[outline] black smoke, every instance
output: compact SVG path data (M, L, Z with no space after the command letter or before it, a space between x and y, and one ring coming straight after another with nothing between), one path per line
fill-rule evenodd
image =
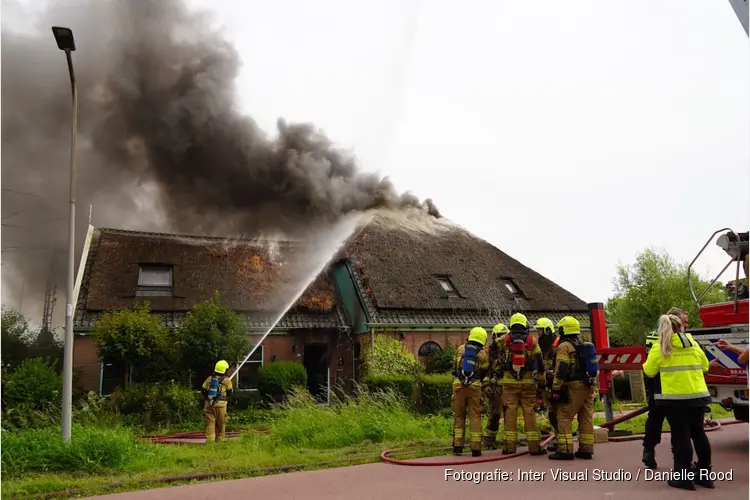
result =
M339 150L311 124L289 124L279 119L277 134L269 138L252 119L238 111L235 79L242 63L236 49L210 24L206 13L189 9L181 0L74 0L52 4L36 17L32 32L17 31L5 15L2 33L2 242L5 285L15 296L23 285L25 301L40 302L52 257L57 256L54 278L62 291L64 283L70 140L71 99L65 56L56 48L50 26L65 25L75 32L77 51L73 53L79 92L77 199L77 254L81 252L90 205L94 205L93 224L101 226L198 234L250 235L273 232L291 233L319 222L333 222L346 213L371 209L413 207L439 218L433 202L397 192L388 180L360 170L354 157ZM19 13L21 7L4 1L4 12Z

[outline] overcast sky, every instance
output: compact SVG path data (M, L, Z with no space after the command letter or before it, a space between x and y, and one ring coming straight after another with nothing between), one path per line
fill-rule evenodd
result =
M400 189L433 198L445 215L587 301L605 301L612 293L612 280L618 262L629 263L646 246L664 247L678 260L691 261L714 230L728 227L744 232L750 225L750 95L748 39L728 0L592 0L524 2L502 0L461 2L400 0L378 2L279 0L272 2L213 0L192 0L197 5L210 6L245 60L238 86L245 110L271 132L279 115L293 121L313 121L341 146L354 149L364 168L389 175ZM725 254L712 244L698 270L718 272L727 260Z
M608 300L617 263L629 263L647 246L663 247L679 261L691 261L713 231L726 227L745 232L750 226L750 91L748 39L728 0L591 0L522 2L505 0L461 2L401 0L374 2L335 0L277 0L273 2L214 0L189 0L192 4L210 8L243 58L244 68L237 83L244 110L270 133L278 118L316 123L338 144L354 151L364 168L390 176L399 189L434 199L443 214L589 302ZM718 272L728 258L713 244L697 268L703 273Z

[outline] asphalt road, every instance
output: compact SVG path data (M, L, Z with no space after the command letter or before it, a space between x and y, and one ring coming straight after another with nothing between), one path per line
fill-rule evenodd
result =
M709 434L713 452L714 472L731 473L731 479L717 480L715 490L682 491L669 487L665 481L646 477L640 461L642 449L641 441L599 444L595 449L595 458L589 461L553 462L542 456L525 456L489 463L450 466L420 467L401 466L382 463L201 484L95 497L110 500L222 500L255 498L272 499L301 498L305 500L358 500L362 499L417 500L454 500L470 494L472 498L494 498L499 494L515 497L548 498L556 500L586 499L639 500L654 499L665 500L710 498L723 500L748 498L750 476L748 472L748 424L739 424L724 427ZM658 472L669 471L672 465L669 434L664 434L662 442L657 449ZM452 473L467 474L485 472L485 481L455 480ZM559 468L568 473L588 474L588 479L555 478L552 472ZM519 476L519 471L525 472L524 478Z

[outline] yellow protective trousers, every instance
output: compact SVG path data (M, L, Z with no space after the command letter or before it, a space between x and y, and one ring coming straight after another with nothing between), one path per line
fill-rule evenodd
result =
M212 443L216 441L216 435L218 429L218 442L224 442L226 426L227 418L227 409L226 402L217 402L213 407L207 402L204 403L204 417L206 429L205 431L206 441L207 444Z
M594 428L593 423L594 401L594 387L589 388L579 380L566 385L569 395L569 402L558 404L557 415L558 432L557 437L557 451L561 453L573 454L574 450L572 431L572 420L577 417L578 425L579 451L593 453L594 445Z
M465 444L465 429L467 410L470 422L470 429L469 436L470 446L472 450L481 450L481 441L482 427L481 420L482 412L481 389L480 385L465 386L458 384L453 385L452 403L454 414L453 447L463 447Z
M503 384L502 404L504 411L504 451L515 452L517 448L518 433L517 429L518 409L520 405L523 415L525 432L530 453L541 449L540 442L540 433L537 425L535 412L536 404L536 387L532 380L532 383L511 383Z
M495 448L502 410L502 394L503 392L502 385L496 384L490 384L484 388L484 395L489 407L489 417L483 433L482 440L484 446L491 448Z

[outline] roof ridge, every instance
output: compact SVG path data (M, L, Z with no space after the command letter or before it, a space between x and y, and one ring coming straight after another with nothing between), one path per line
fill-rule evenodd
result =
M200 235L181 233L173 233L135 230L116 228L97 227L95 229L101 233L137 236L156 238L177 239L184 239L202 241L213 241L217 242L230 241L249 243L255 243L272 242L282 244L303 244L304 240L290 238L278 239L260 236L251 238L249 237L227 236L216 236Z

